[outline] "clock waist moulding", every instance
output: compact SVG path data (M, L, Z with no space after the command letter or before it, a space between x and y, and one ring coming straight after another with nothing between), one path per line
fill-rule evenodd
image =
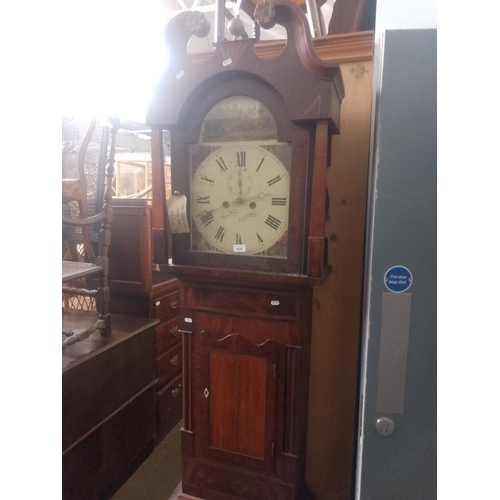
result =
M312 498L304 481L311 327L312 285L321 285L329 274L324 227L326 204L326 169L331 160L331 135L339 133L340 107L344 92L339 66L324 64L314 52L305 15L301 9L287 0L265 1L256 7L255 17L265 28L276 22L287 29L285 50L272 60L259 59L254 50L255 39L219 42L206 62L193 62L185 50L191 35L206 36L209 28L201 12L183 12L168 24L165 36L170 49L169 65L156 90L146 120L153 133L152 152L153 168L163 172L162 131L170 132L172 191L186 196L190 233L172 235L172 254L166 269L179 279L181 292L181 329L183 340L182 492L207 500L270 500Z

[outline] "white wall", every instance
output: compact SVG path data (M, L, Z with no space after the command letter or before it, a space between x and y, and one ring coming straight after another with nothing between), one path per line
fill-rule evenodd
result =
M388 29L422 29L437 28L437 0L377 0L376 11L375 39L378 41L383 32Z

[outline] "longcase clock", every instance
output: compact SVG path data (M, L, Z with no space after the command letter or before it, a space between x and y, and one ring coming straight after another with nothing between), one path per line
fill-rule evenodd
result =
M275 60L261 60L254 51L255 39L218 42L207 62L193 62L185 50L191 35L206 36L207 23L200 12L185 12L170 21L165 33L171 53L169 65L150 105L147 121L156 135L157 145L164 130L170 131L172 191L187 197L186 212L190 233L172 234L172 252L167 271L180 279L183 356L182 492L207 500L270 500L311 498L304 481L311 325L312 287L323 283L329 272L324 234L326 180L332 134L339 133L340 106L344 93L339 66L326 65L315 55L303 10L287 0L263 1L256 7L255 18L266 28L276 22L287 29L287 42L284 50ZM164 158L160 151L152 157ZM152 167L162 169L158 161Z

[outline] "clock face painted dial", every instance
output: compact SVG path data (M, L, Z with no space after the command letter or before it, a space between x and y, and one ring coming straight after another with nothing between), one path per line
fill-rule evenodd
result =
M191 201L190 205L192 226L202 235L202 244L192 241L192 250L207 250L207 243L217 251L233 254L242 253L256 255L274 249L273 256L286 257L286 240L288 225L290 186L290 177L285 167L274 154L262 147L245 143L231 143L231 145L221 147L205 158L192 174L191 185Z

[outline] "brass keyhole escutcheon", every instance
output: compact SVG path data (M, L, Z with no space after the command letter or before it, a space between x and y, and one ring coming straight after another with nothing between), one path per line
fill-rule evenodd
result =
M205 398L208 398L209 394L208 388L205 388L204 393Z

